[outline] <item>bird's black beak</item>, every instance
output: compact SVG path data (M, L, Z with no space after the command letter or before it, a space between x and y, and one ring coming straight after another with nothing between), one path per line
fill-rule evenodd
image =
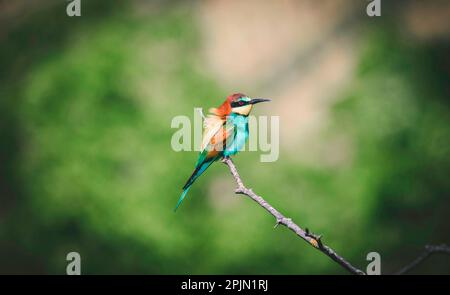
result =
M263 102L267 102L271 101L270 99L258 98L254 98L256 99L252 99L250 102L250 104L255 104Z

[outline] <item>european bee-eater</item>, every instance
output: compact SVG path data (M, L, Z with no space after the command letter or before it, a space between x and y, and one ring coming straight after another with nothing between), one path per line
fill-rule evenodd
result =
M174 210L178 208L196 179L214 162L224 157L228 157L237 153L243 148L248 138L249 133L248 122L248 116L252 109L253 105L262 102L270 101L269 99L255 98L253 99L241 93L229 95L226 99L218 108L212 108L209 110L210 114L205 118L203 135L200 153L194 171L185 184L182 189L183 191Z

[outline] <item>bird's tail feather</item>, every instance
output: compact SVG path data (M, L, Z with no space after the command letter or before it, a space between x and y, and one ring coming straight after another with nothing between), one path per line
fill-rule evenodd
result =
M174 212L176 211L184 199L189 190L191 186L189 186L183 190L183 192L178 201L175 208L174 207Z
M201 169L203 166L203 164L196 167L192 174L186 182L182 189L184 190L192 185L195 180L201 173L198 173Z
M187 193L194 182L214 161L218 159L218 157L208 160L207 161L196 167L196 168L186 183L183 187L183 191L174 210L175 212L184 199Z

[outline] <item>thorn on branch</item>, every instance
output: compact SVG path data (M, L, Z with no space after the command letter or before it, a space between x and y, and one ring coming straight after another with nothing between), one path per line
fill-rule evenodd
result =
M238 187L235 191L236 194L245 194L245 192L243 188Z
M277 219L275 225L274 224L274 229L278 227L279 224L280 226L281 220Z
M305 228L305 232L306 236L311 238L313 242L312 243L315 247L319 248L323 248L322 237L322 235L317 235L313 233L310 232L308 228Z
M276 223L274 227L275 228L279 227L278 226L278 225L283 224L287 225L288 223L292 221L292 219L283 217L284 218L276 217Z

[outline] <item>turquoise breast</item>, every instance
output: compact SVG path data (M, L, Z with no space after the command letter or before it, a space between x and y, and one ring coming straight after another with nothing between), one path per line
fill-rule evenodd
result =
M238 152L243 149L248 138L249 133L248 122L248 117L233 113L228 117L227 124L234 124L234 137L231 142L227 142L227 145L224 151L224 156L229 156L234 155Z

